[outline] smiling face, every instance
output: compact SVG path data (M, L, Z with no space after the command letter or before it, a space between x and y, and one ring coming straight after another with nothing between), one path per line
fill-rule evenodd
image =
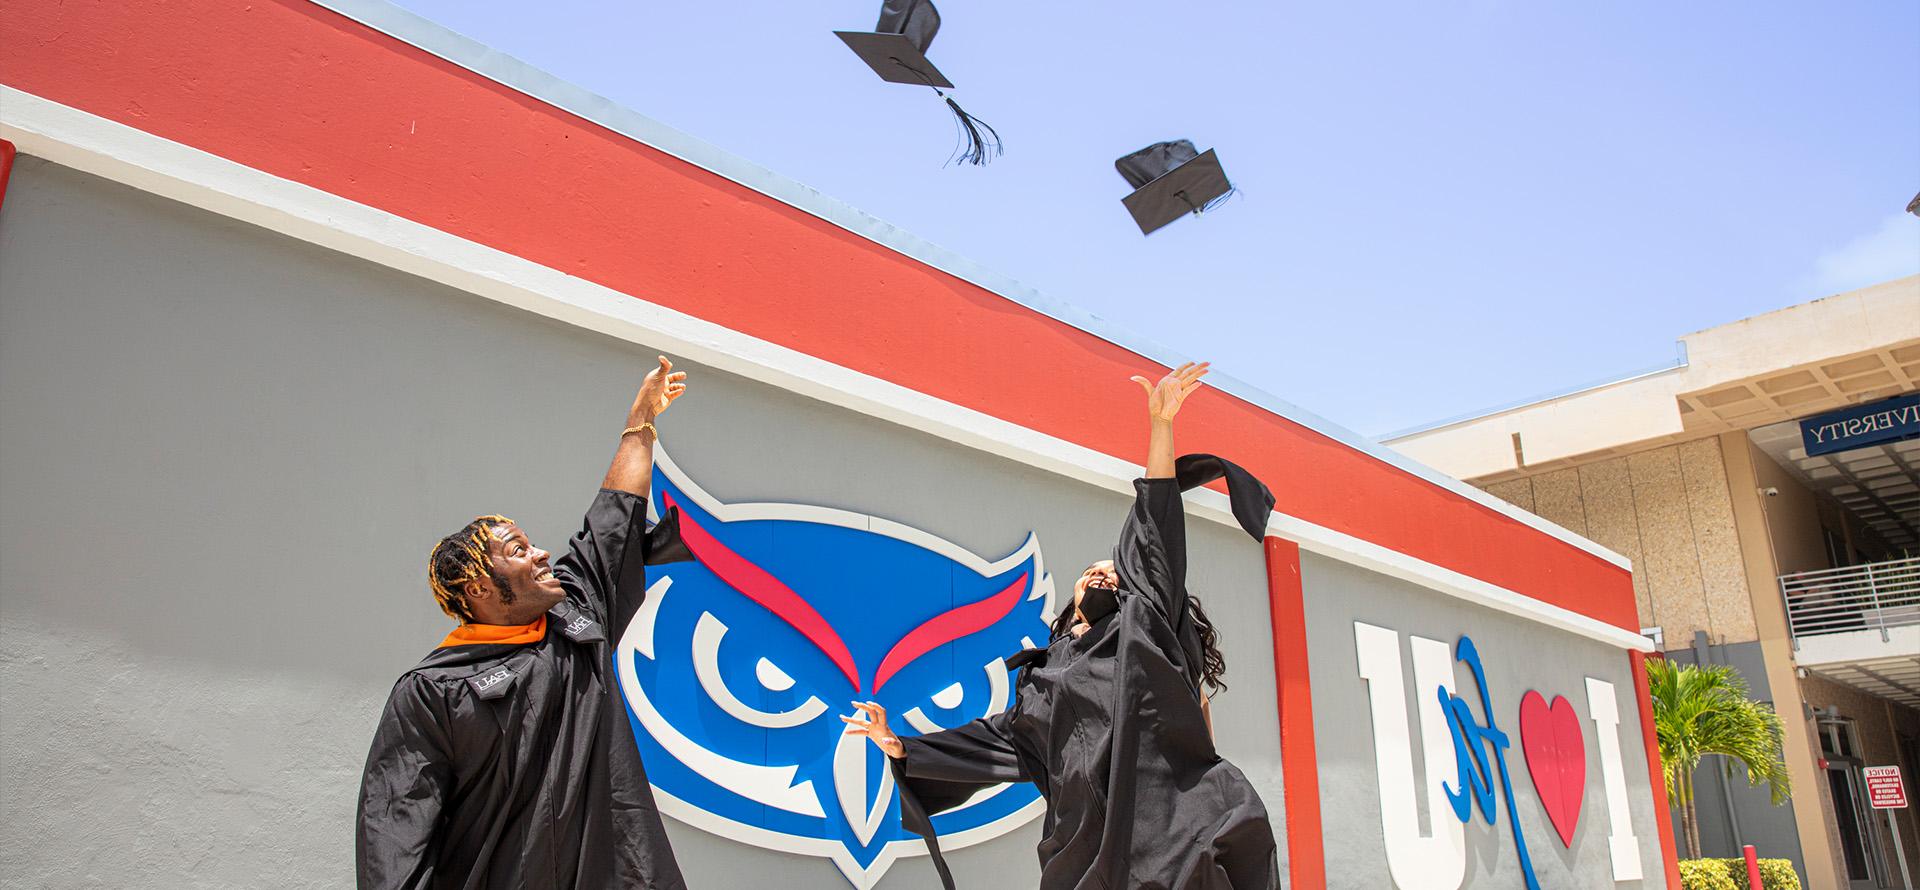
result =
M1089 587L1111 590L1118 590L1119 578L1113 560L1102 560L1091 564L1074 584L1074 607L1077 616L1082 601Z
M549 553L532 545L525 533L516 524L510 522L495 526L489 545L489 570L487 579L474 581L475 589L468 593L476 621L489 624L517 625L530 623L564 598L564 590L551 569Z

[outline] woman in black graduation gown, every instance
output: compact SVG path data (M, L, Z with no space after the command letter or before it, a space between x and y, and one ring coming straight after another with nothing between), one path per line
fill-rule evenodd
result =
M1214 751L1203 687L1218 689L1223 666L1210 625L1184 587L1186 555L1181 491L1225 477L1236 518L1257 541L1262 537L1273 498L1258 480L1229 462L1203 454L1174 459L1171 422L1208 367L1188 363L1157 382L1134 377L1146 390L1151 429L1146 478L1140 480L1113 559L1090 566L1076 582L1073 607L1061 613L1047 648L1022 651L1007 662L1020 670L1015 704L1006 712L918 738L892 734L883 709L873 702L854 703L861 715L844 718L853 734L865 734L889 755L901 793L903 826L925 837L946 887L954 886L930 823L930 816L957 806L983 787L1010 781L1032 781L1048 801L1039 853L1042 888L1167 888L1171 890L1261 890L1280 887L1275 841L1264 805L1244 775Z

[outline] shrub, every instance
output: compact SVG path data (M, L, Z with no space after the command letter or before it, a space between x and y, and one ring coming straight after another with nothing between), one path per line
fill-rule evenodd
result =
M1745 859L1696 859L1679 861L1683 890L1747 890ZM1763 890L1803 890L1798 877L1788 859L1759 859Z
M1736 883L1728 866L1729 860L1719 859L1694 859L1678 861L1683 890L1744 890L1740 883Z
M1801 890L1799 879L1789 860L1783 859L1760 859L1758 863L1761 875L1763 890ZM1745 865L1743 860L1731 860L1740 873L1744 875Z

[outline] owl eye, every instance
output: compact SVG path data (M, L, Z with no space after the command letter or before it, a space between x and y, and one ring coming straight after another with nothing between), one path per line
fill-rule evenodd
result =
M762 657L757 662L755 667L756 677L764 687L771 691L778 692L785 692L793 686L795 681L792 677L775 665L768 658Z
M1005 710L1010 700L1010 681L1009 672L1004 659L996 658L984 666L989 686L990 698L986 711L979 716L992 716ZM965 690L962 683L957 682L931 695L931 703L944 710L953 710L964 701ZM938 732L945 729L927 716L922 708L914 707L903 713L903 717L910 726L922 734Z
M718 654L721 642L728 631L727 626L709 612L704 612L698 621L693 635L692 658L696 678L712 700L726 713L748 724L765 728L790 728L808 723L826 712L827 706L818 696L811 696L796 708L780 712L768 712L751 707L737 697L727 686L719 668ZM766 658L761 658L755 665L755 678L770 691L785 691L794 685L794 679Z

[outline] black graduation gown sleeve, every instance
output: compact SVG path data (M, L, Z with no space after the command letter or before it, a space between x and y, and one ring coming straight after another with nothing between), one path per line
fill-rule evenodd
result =
M599 646L610 647L620 640L646 596L646 565L692 559L679 536L679 511L670 508L650 530L645 523L647 499L639 494L604 488L597 493L585 517L582 529L569 540L567 551L554 562L555 575L561 579L569 604L600 620L606 639ZM642 764L616 680L606 681L598 730L606 755L608 797L614 838L613 887L679 888L684 886ZM602 668L609 664L607 648L602 648L594 657Z
M431 885L438 854L436 840L453 784L449 740L442 712L444 705L431 682L411 674L398 681L387 702L366 763L358 803L356 846L358 887L362 890L418 890Z
M1222 479L1226 480L1231 510L1239 525L1257 542L1263 540L1275 499L1264 483L1240 466L1217 456L1205 454L1191 454L1180 457L1176 462L1176 479L1182 492Z
M1183 667L1198 690L1202 648L1193 625L1185 582L1187 559L1182 492L1225 478L1232 510L1242 529L1257 541L1261 540L1275 499L1265 485L1238 465L1212 455L1196 454L1179 457L1173 478L1136 479L1136 499L1124 523L1114 559L1124 589L1143 594L1163 613L1185 649Z
M671 508L651 530L645 526L646 497L610 489L600 489L589 508L580 531L569 540L567 551L554 561L555 573L561 577L569 598L607 626L613 639L618 639L645 598L645 565L687 560L693 558L679 537L678 508Z
M1004 712L943 731L916 737L900 737L907 754L890 762L900 794L902 826L925 839L935 866L947 889L955 885L939 847L930 817L959 805L981 790L1004 782L1035 781L1018 755L1010 735L1011 712Z
M1123 526L1115 557L1116 571L1121 575L1124 589L1148 595L1176 629L1183 628L1188 619L1188 606L1185 591L1186 561L1184 510L1181 492L1176 478L1144 478L1135 480L1136 499Z

